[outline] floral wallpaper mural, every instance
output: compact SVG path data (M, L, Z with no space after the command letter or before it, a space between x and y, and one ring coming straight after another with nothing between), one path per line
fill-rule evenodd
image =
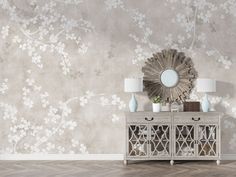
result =
M197 71L200 77L209 77L217 80L217 93L210 96L211 101L217 111L223 111L225 115L222 121L222 133L223 139L222 146L224 154L236 154L236 103L235 90L236 82L235 77L236 15L236 0L221 0L217 1L209 0L144 0L61 0L0 0L0 111L0 154L15 153L62 153L66 154L71 153L124 153L124 111L128 110L126 105L131 95L123 92L123 78L131 76L142 76L141 68L146 58L165 48L174 48L184 52L193 59ZM136 95L139 102L139 110L151 110L151 105L146 93ZM202 96L193 91L191 98L195 100L201 100Z

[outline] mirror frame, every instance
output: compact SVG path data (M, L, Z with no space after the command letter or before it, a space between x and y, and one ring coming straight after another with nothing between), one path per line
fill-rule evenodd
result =
M142 68L142 72L144 73L143 81L144 87L144 91L147 91L149 99L151 99L155 96L160 96L164 102L170 102L176 101L180 102L185 101L189 96L194 86L194 82L198 75L191 58L185 56L185 54L174 49L167 49L154 54L150 59L149 57ZM179 81L175 86L171 87L166 87L161 81L161 73L168 69L175 70L179 77Z

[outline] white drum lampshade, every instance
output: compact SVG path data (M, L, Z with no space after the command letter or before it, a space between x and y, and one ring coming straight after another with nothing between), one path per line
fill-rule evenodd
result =
M197 92L202 92L206 93L211 92L216 92L216 81L214 79L210 79L200 78L202 79L197 79Z
M125 78L124 83L124 91L127 92L131 92L133 93L138 92L142 92L143 90L143 79L141 78Z
M202 108L203 113L204 112L208 112L210 109L210 102L209 102L207 93L212 92L216 92L216 81L212 79L206 79L200 78L202 79L197 79L197 92L203 92L205 93L205 97L204 95L203 100L201 104Z
M142 92L143 90L143 79L141 78L125 78L124 83L124 91L127 92L131 92L132 94L131 101L130 99L129 106L130 112L136 112L138 107L138 104L136 99L134 93L138 92Z

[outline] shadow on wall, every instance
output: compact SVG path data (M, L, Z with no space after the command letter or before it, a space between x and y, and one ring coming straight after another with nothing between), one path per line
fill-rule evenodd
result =
M228 97L231 99L234 97L234 90L235 88L233 84L231 83L221 81L217 81L216 84L217 88L215 89L217 90L216 93L209 94L211 95L223 98ZM215 110L217 110L217 111L225 113L226 112L226 108L221 104L221 100L220 102L214 105Z
M221 134L222 154L232 154L234 149L234 145L231 143L230 143L232 140L234 132L235 134L236 120L232 115L224 114L224 115L221 120L221 129L227 129L227 131L221 131ZM226 82L222 81L217 81L216 84L216 93L212 93L208 94L210 95L222 98L230 98L230 99L234 98L235 86L231 83ZM222 100L220 100L219 103L215 104L214 107L216 111L226 113L226 107L222 104ZM227 146L222 146L225 144L227 144Z
M149 98L146 91L145 93L144 91L143 96L147 96L146 97L148 101L144 103L146 104L143 105L143 109L146 111L152 111L152 102Z
M152 108L152 102L151 101L147 103L144 105L144 110L149 111L153 111Z
M152 111L152 103L147 94L147 92L143 91L145 92L140 92L136 94L140 97L139 98L138 102L141 103L143 104L141 106L140 104L140 109L143 111Z
M216 91L217 96L224 97L228 96L232 98L233 96L234 98L234 92L235 92L234 88L235 89L233 84L231 83L226 82L222 81L217 81L216 83L217 89L216 87L217 93Z
M222 153L225 154L229 154L233 153L233 150L234 148L232 143L230 143L233 137L233 135L235 132L236 123L236 119L231 115L226 114L222 117L221 122L221 129L227 129L227 131L221 131L221 144L228 144L228 146L222 146ZM234 86L232 83L230 83L222 81L217 81L217 92L213 94L213 95L221 97L229 97L230 99L234 98L235 87ZM217 111L225 113L226 112L226 108L220 103L219 103L215 105L216 112ZM230 135L232 136L229 136Z
M236 123L236 119L230 115L225 114L222 118L221 121L221 129L225 129L228 131L221 131L221 146L222 148L221 153L224 154L235 154L234 149L235 151L236 140L235 142L234 138ZM224 146L225 145L227 146Z

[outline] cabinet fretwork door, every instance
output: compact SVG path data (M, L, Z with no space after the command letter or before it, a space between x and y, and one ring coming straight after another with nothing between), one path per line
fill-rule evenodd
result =
M128 156L137 157L148 157L148 125L144 124L140 125L138 124L131 124L133 125L128 125L128 142L127 146L128 150Z
M167 157L171 155L170 150L171 150L170 147L170 125L150 125L150 156L154 156Z
M175 125L175 156L182 156L184 157L189 156L187 157L193 156L191 157L195 156L195 135L194 130L195 132L195 126L193 125Z
M217 150L218 152L217 145L217 135L218 131L217 129L217 125L197 125L198 141L197 150L198 156L217 156Z

